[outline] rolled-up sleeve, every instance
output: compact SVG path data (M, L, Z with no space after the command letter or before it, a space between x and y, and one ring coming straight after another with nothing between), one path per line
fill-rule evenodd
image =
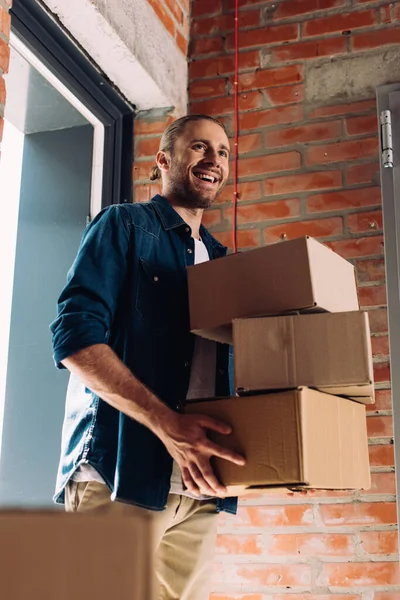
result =
M87 228L83 236L77 256L67 276L67 282L58 300L58 316L50 326L53 337L53 356L57 368L63 368L62 361L66 358L85 348L95 344L107 343L110 328L113 321L121 291L126 277L130 239L130 229L124 206L115 205L107 208L100 212Z

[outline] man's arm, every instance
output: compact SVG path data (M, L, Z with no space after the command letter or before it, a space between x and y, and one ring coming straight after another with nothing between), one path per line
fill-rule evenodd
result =
M244 465L244 459L235 453L212 442L207 436L207 428L223 434L230 434L230 427L209 417L202 415L182 415L174 412L156 397L145 385L141 383L106 344L96 344L85 348L62 360L63 365L78 377L93 392L116 409L147 427L163 442L171 456L175 459L181 470L184 483L189 491L195 495L202 494L213 496L226 496L226 488L219 483L210 465L210 457L217 456L239 465Z

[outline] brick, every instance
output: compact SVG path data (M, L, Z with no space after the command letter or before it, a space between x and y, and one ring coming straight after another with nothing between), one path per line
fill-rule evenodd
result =
M218 15L222 13L222 0L201 0L201 2L193 2L192 7L191 16L193 20L198 17L202 17L206 15Z
M278 5L278 9L274 12L273 17L274 20L291 17L308 13L313 13L317 11L329 9L346 5L346 0L292 0Z
M239 161L238 168L239 177L276 172L295 169L299 168L301 164L301 158L299 152L287 152L289 153L284 153L269 155L264 155L260 157L249 158L245 158Z
M176 29L175 22L168 10L165 9L164 5L159 2L159 0L147 0L152 7L157 16L171 36L175 39L175 31Z
M310 124L302 126L280 129L266 133L265 138L265 143L266 147L284 146L293 144L332 139L341 136L341 121L330 121L332 122Z
M227 14L201 19L196 19L192 21L191 32L192 37L200 36L221 35L226 35L227 32L234 30L234 14ZM249 11L241 14L239 22L239 29L244 30L249 27L255 27L260 25L260 11Z
M152 161L139 162L139 161L135 162L133 169L134 181L149 180L151 170L155 163L154 160Z
M255 248L259 246L260 238L260 232L257 230L252 230L241 230L237 231L237 245L239 249L250 248ZM221 243L229 248L233 248L232 237L232 232L213 232L214 237L220 241Z
M367 164L350 166L346 171L346 180L348 185L354 185L356 184L373 182L375 178L377 171L379 174L379 163L376 162Z
M309 118L314 118L332 116L352 114L354 113L358 114L362 112L370 112L376 110L376 100L367 100L348 104L341 104L337 105L320 107L312 111Z
M255 586L263 586L290 587L307 586L311 585L311 568L309 565L293 564L271 564L267 564L241 565L237 565L236 572L233 576L233 583L238 584L251 584Z
M300 199L290 199L288 200L280 200L276 202L268 202L246 205L239 205L237 209L237 220L238 224L245 224L254 223L262 221L268 221L278 219L284 219L299 216L300 212ZM232 219L232 208L230 207L224 210L224 217L231 222Z
M273 178L269 178L264 181L264 189L266 195L270 195L285 194L304 191L320 190L325 189L340 187L342 179L342 175L340 171L324 171L326 172L302 173L304 174Z
M235 521L235 526L240 527L254 527L258 528L273 527L283 527L306 526L313 524L313 511L311 505L285 505L283 506L240 506Z
M175 35L176 43L178 47L184 55L186 58L188 51L188 41L186 37L179 32L181 31L176 30Z
M216 550L217 554L240 555L260 555L262 552L262 539L260 535L218 535L217 537Z
M363 158L372 157L376 155L378 151L378 142L376 138L367 138L367 139L338 142L333 144L325 145L320 145L309 148L306 153L306 164L310 165L317 164L325 164L335 162L341 162Z
M5 104L6 96L6 94L5 81L3 77L0 77L0 104Z
M268 88L265 92L270 103L275 106L289 104L303 101L304 97L304 89L303 85L300 84L296 85L287 85L279 87Z
M276 44L296 40L299 38L299 29L298 24L293 23L293 24L267 27L242 31L239 36L239 48L250 48L256 46L266 46L270 44ZM227 39L226 46L227 50L233 50L234 46L234 39L232 34Z
M329 243L328 245L336 252L345 258L351 258L364 257L382 254L383 250L383 238L380 236L374 236L359 238L347 239Z
M369 458L371 467L394 467L395 461L394 452L394 448L393 444L388 444L384 445L375 445L369 446ZM397 521L393 521L394 523Z
M249 113L243 113L239 115L239 125L241 130L248 130L277 125L283 123L290 123L302 119L303 115L303 107L299 105L292 105L288 106L280 107Z
M329 527L384 525L395 524L397 521L397 507L395 502L372 502L374 503L362 502L364 503L346 504L328 504L320 505L319 509L323 524Z
M239 90L244 91L252 89L258 89L298 82L302 80L303 70L302 65L289 65L289 66L270 69L256 70L253 72L239 75Z
M138 184L134 186L134 202L148 202L157 194L161 194L161 183L159 184L140 185Z
M319 194L311 196L307 199L307 212L323 212L340 210L344 210L369 206L379 205L381 202L381 190L377 187L365 188L349 190L344 190L336 192Z
M292 222L270 227L264 230L264 239L267 244L276 242L285 239L294 239L308 235L315 238L323 238L341 234L343 230L343 221L341 217L334 217L336 218L321 219L309 221Z
M191 56L192 58L196 56L204 54L219 53L223 51L223 37L213 37L211 38L203 38L192 40L191 44L192 44Z
M352 214L347 217L347 226L350 232L365 232L373 230L381 230L383 226L382 219L382 210L372 212Z
M165 0L165 3L168 8L179 25L183 25L183 12L178 3L176 0Z
M261 134L257 133L253 133L255 134L240 135L238 145L239 154L242 155L251 152L256 151L261 149L262 145L262 139ZM233 140L230 141L233 143Z
M362 308L372 307L385 306L387 302L386 293L386 285L376 286L372 286L362 287L358 289L359 301Z
M234 56L229 55L229 56L214 58L209 58L193 61L189 65L189 70L190 80L201 78L210 77L229 74L234 72ZM259 51L251 51L239 53L239 70L247 70L260 67L260 58Z
M384 437L393 437L393 418L390 416L367 416L367 429L369 438Z
M8 45L4 40L0 38L0 69L2 72L4 74L8 72L9 60L10 51Z
M369 317L371 332L374 333L386 333L388 330L387 312L386 309L380 309L374 310L369 312Z
M153 120L135 119L134 124L134 131L135 135L142 135L157 134L161 135L166 128L174 119L171 117L165 117L167 118L157 120Z
M238 201L248 201L255 200L261 198L262 194L262 189L260 180L253 182L242 182L238 184ZM217 201L220 203L233 201L233 185L226 185L223 191L218 197Z
M371 339L372 353L374 357L389 356L389 339L387 335L382 336L373 336Z
M346 124L347 133L352 136L353 135L361 135L366 134L373 133L377 132L378 128L378 120L376 115L367 115L369 116L364 116L347 119Z
M332 56L347 53L347 41L342 35L341 37L331 38L316 41L312 40L308 41L304 41L294 44L290 44L271 49L271 54L272 62L280 62L293 61L301 59L307 59L318 58L322 56Z
M390 389L388 390L375 390L375 404L372 408L376 410L392 410L392 393Z
M385 383L390 382L390 365L389 361L383 362L374 363L373 369L374 371L374 381L377 383Z
M211 227L218 225L221 223L221 213L220 209L211 209L204 212L202 222L204 226L208 228Z
M145 156L155 156L159 149L160 142L159 138L151 138L136 140L135 145L135 155L140 157Z
M390 29L387 28L357 35L351 37L352 49L355 51L365 50L390 44L398 44L400 41L400 29L398 28Z
M399 591L396 591L392 592L375 592L374 596L374 600L399 600Z
M321 586L344 587L359 587L392 585L396 585L400 583L399 563L397 562L374 562L370 563L364 562L359 563L337 564L324 564L320 573L315 584Z
M362 496L371 495L396 495L396 480L394 472L384 472L382 473L371 473L371 486L370 490L364 490L360 491Z
M375 12L374 10L367 10L365 11L360 11L343 14L339 14L327 17L319 18L308 21L303 24L302 33L304 37L315 36L321 36L327 34L346 31L369 26L374 25L376 21Z
M234 109L234 100L232 95L227 97L223 97L207 100L202 100L192 104L191 106L194 112L217 116L231 113ZM253 92L248 92L245 94L239 95L239 110L254 110L261 107L262 99L261 93L257 91Z
M364 282L385 281L385 263L383 258L381 259L376 259L361 261L357 261L356 266L356 271L358 282Z
M2 34L8 39L10 35L11 20L11 16L9 12L5 9L0 6L0 33Z
M222 96L226 94L226 78L215 78L213 79L206 79L194 82L190 84L189 89L189 97L191 101L196 99L203 98L207 98L215 96Z
M354 540L352 535L340 534L314 534L278 534L268 536L266 540L266 552L268 556L307 556L311 557L324 556L352 556L355 552Z
M389 23L392 21L391 14L391 6L389 5L384 6L380 7L380 14L382 23Z

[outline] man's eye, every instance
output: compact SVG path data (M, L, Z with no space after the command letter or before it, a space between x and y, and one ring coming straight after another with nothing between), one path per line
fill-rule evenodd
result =
M227 151L222 150L222 151L219 152L220 156L227 158L228 156L228 155Z
M194 149L198 149L202 150L206 148L205 147L203 144L199 143L197 145L196 143L193 147Z

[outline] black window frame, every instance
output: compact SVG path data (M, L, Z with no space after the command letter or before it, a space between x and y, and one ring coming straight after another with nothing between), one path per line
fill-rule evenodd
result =
M112 204L132 202L133 192L132 168L133 162L133 125L135 113L135 106L129 103L117 89L113 87L100 70L80 47L72 40L71 35L58 21L39 0L14 0L11 10L11 30L41 61L92 113L104 126L104 140L102 208Z

